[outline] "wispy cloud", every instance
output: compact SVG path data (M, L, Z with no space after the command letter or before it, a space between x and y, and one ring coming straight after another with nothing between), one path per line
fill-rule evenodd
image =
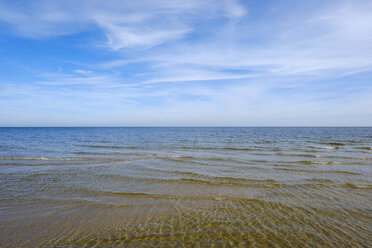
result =
M107 38L107 46L115 50L126 47L138 46L148 48L182 37L195 28L191 24L205 14L207 18L215 18L219 15L224 14L233 18L240 17L245 14L245 9L235 1L227 0L221 2L213 0L203 1L182 1L178 0L172 1L151 1L145 0L133 1L112 1L108 2L80 0L71 2L58 1L36 1L26 2L22 9L16 2L3 1L0 6L0 20L10 23L18 34L27 37L40 38L71 34L84 30L88 30L94 27L102 29Z
M13 35L27 39L40 40L47 46L49 41L72 42L81 48L63 60L76 60L75 63L57 63L61 70L43 69L38 65L33 80L12 82L3 77L0 84L2 103L9 108L21 108L20 97L35 111L41 108L58 109L64 112L80 110L105 116L114 123L125 125L146 123L152 121L160 125L261 125L275 125L338 124L347 124L352 122L341 121L343 116L357 116L358 123L372 123L371 118L362 117L371 113L372 105L367 94L372 93L371 79L372 61L372 3L366 0L318 1L297 2L293 1L251 1L225 0L188 1L174 0L101 1L95 0L61 1L36 0L27 2L22 6L12 1L0 1L0 19ZM89 43L80 39L82 34L88 34ZM77 56L82 50L85 55ZM35 56L36 62L42 58ZM5 30L2 34L11 35ZM125 117L118 117L119 112Z

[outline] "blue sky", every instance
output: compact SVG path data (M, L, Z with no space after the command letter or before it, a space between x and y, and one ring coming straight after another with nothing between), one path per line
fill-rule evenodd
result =
M366 0L338 1L235 0L153 0L119 1L77 0L73 1L49 0L22 1L18 0L0 1L0 126L359 126L372 126L372 1Z

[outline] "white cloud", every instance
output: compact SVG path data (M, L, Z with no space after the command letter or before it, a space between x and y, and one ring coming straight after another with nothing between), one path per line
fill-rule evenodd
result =
M243 70L235 76L231 73L232 79L251 72L272 75L335 73L350 73L370 70L372 66L372 19L371 15L372 5L369 1L353 1L331 2L320 5L320 8L311 8L304 14L300 11L291 12L289 16L280 20L281 16L262 13L268 20L256 22L253 26L246 7L234 0L216 1L148 1L144 0L132 1L114 1L108 2L79 0L74 2L58 1L31 1L24 9L8 2L0 5L0 19L11 24L22 35L40 37L73 33L92 26L100 27L107 38L106 46L114 50L124 49L128 52L135 48L133 57L106 62L101 66L107 69L114 66L125 66L132 63L145 62L151 63L150 74L154 72L151 82L169 81L173 78L177 81L192 77L187 71L191 66L205 71L204 75L200 74L194 78L220 78L224 79L229 74L217 70ZM230 22L226 20L225 24L208 23L212 19L225 17L241 18L242 22ZM172 41L180 41L144 54L138 53L141 49L148 49ZM208 22L206 34L196 38L192 34L205 31L204 22ZM168 75L169 68L181 73L177 75ZM281 3L275 3L274 9L279 7ZM182 40L190 36L190 42ZM210 74L224 75L215 77ZM280 6L285 10L286 6Z
M98 29L107 39L102 47L102 40L94 40L101 51L108 48L117 58L104 61L95 61L91 64L68 70L73 73L46 73L32 86L0 85L2 96L22 95L27 103L36 108L51 108L58 106L69 111L80 109L87 111L106 106L99 114L108 118L106 123L124 125L147 123L162 125L196 125L200 124L211 125L290 125L294 121L300 126L299 117L306 124L322 125L326 123L353 124L349 117L342 120L347 110L348 116L371 114L370 87L362 86L354 93L349 82L339 85L327 85L324 80L372 70L372 3L368 1L326 1L318 6L303 7L301 11L294 6L290 11L284 1L273 1L271 10L279 11L256 13L249 8L249 2L229 0L152 1L148 0L124 1L82 1L30 1L26 7L20 8L11 2L0 4L0 20L9 23L18 35L45 39L49 37L70 34L85 30ZM8 106L21 108L21 104L16 101L2 102ZM339 89L338 96L332 93L334 89ZM111 110L113 115L107 116ZM255 19L258 14L261 18Z
M129 28L111 25L112 24L106 24L104 26L108 40L108 46L115 50L123 48L132 47L139 47L137 46L148 48L158 45L171 40L180 38L189 32L189 30L157 30L153 31L145 30L140 31L136 29Z
M281 22L268 27L264 24L252 27L248 25L237 24L219 29L216 33L229 34L229 30L234 29L234 34L226 38L217 36L215 40L211 39L195 44L185 44L172 50L161 50L157 55L151 54L151 59L157 59L159 64L166 68L170 66L183 66L206 67L226 69L252 70L275 76L297 74L322 74L326 76L372 70L372 18L370 14L372 10L372 3L365 1L357 1L328 7L321 11L315 11L302 16ZM270 20L266 22L273 23L278 20ZM324 18L325 11L329 16Z
M107 88L116 86L117 82L118 82L118 78L113 75L102 74L100 75L94 75L89 71L77 69L74 74L60 73L54 73L39 75L44 79L36 83L42 85L58 86L63 85L68 86L66 85L75 86L85 86L83 85L94 86L103 88L105 87Z
M78 74L84 75L88 76L86 75L91 75L93 72L89 70L76 69L74 72Z
M198 1L194 0L184 1L179 0L169 1L150 1L146 0L128 1L113 1L105 2L92 0L62 1L48 1L37 0L25 3L21 8L14 2L0 3L0 20L11 24L19 35L36 38L40 38L70 34L86 29L90 29L94 26L101 28L108 40L107 46L115 50L128 47L137 47L148 48L180 38L194 29L190 24L190 20L197 20L205 15L209 18L218 16L221 12L233 17L239 17L245 14L244 8L235 1L225 0L225 5L218 0Z
M235 0L227 0L229 1L225 1L226 6L228 15L231 17L235 18L239 18L247 14L247 10Z

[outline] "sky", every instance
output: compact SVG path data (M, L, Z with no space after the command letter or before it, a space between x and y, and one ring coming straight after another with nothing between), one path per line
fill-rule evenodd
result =
M114 0L107 1L96 0L0 0L0 126L372 126L372 0L311 0L307 1L287 0Z

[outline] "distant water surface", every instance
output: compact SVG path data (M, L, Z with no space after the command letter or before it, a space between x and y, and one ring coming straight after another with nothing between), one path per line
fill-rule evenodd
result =
M0 128L0 247L112 247L294 247L372 247L372 128L251 128Z

